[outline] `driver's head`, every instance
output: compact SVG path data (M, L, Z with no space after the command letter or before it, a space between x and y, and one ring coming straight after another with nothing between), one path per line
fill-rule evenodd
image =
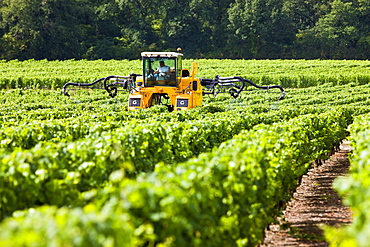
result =
M164 61L160 61L159 64L161 67L165 66L165 65Z

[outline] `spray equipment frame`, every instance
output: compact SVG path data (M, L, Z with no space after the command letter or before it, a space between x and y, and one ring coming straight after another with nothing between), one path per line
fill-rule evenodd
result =
M101 78L91 83L78 83L70 82L65 84L62 89L63 95L70 96L67 90L89 89L102 89L107 91L110 97L115 97L119 91L125 91L129 92L128 101L128 110L132 110L148 108L157 104L166 105L170 111L176 110L176 111L189 109L203 105L203 95L210 95L214 97L221 93L229 93L232 97L237 98L242 91L265 90L274 93L280 93L279 101L285 97L285 91L280 85L261 86L257 85L251 81L238 76L228 77L224 77L216 76L215 79L205 79L197 77L198 71L198 63L193 61L191 69L186 69L182 67L182 55L180 48L175 52L142 52L142 74L132 74L125 76L113 75ZM167 73L164 76L154 76L159 72ZM247 89L248 86L252 86L257 89ZM278 89L279 91L270 91L270 89Z
M68 90L80 90L78 89L67 89L67 87L72 86L74 86L95 89L102 89L107 91L110 97L114 98L117 94L118 91L129 91L134 90L136 86L135 84L135 80L137 76L141 76L142 75L133 74L128 75L130 76L125 76L113 75L105 77L98 79L91 83L78 83L70 82L65 84L62 88L62 93L67 96L70 97ZM96 86L99 85L102 84L102 86ZM122 89L117 89L120 88Z
M281 86L277 85L264 86L260 86L247 79L240 77L236 76L232 77L221 77L217 75L214 79L201 79L201 85L207 89L202 94L209 94L215 97L220 93L229 93L232 97L237 98L241 92L246 91L252 91L250 90L246 90L248 84L258 89L267 90L276 88L280 90L281 94L279 100L283 99L285 96L285 91ZM228 88L228 91L223 90Z
M248 84L253 86L258 89L267 90L276 88L280 90L281 94L278 100L282 100L286 95L284 90L281 86L277 85L264 86L260 86L247 79L240 77L236 76L232 77L221 77L217 75L214 79L200 79L201 85L205 87L203 91L203 95L211 95L215 97L221 93L229 93L232 97L237 98L241 92L246 91L253 91L251 90L246 90ZM114 98L117 94L118 91L128 91L135 90L136 86L135 81L136 77L142 75L135 74L131 74L128 76L123 76L115 75L101 78L91 83L76 83L70 82L65 84L62 89L63 94L69 97L68 90L77 90L75 89L67 89L67 87L72 86L100 89L105 89L110 97ZM93 86L99 83L99 82L103 82L103 87L95 87ZM229 89L226 92L225 89Z

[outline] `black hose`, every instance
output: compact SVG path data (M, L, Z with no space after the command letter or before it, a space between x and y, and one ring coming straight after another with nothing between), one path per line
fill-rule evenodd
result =
M103 78L98 79L91 83L83 84L85 83L76 83L70 82L65 84L62 89L62 93L67 96L69 97L70 96L66 90L68 88L66 87L71 85L76 86L81 86L86 87L91 86L105 79L105 77Z
M214 90L215 86L218 85L222 87L235 87L231 89L230 88L229 93L235 98L237 98L240 93L244 90L245 86L245 82L246 82L255 87L261 89L269 90L270 89L276 88L280 89L282 93L280 97L279 96L279 100L283 99L285 97L285 93L284 89L280 86L278 85L264 86L260 86L250 81L250 80L235 76L236 77L224 77L216 76L214 80L212 79L201 79L201 85ZM242 85L238 86L240 85L234 84L241 81Z
M241 77L222 77L216 76L216 79L214 79L222 82L222 85L228 86L232 86L238 89L239 90L233 89L235 90L229 90L231 96L235 98L237 98L239 95L243 90L245 86L245 79L244 79ZM243 84L240 86L235 84L235 82L240 82ZM235 81L236 80L238 81Z
M104 80L104 87L105 89L112 98L116 96L117 92L117 88L115 86L112 91L109 87L109 85L107 85L107 81L112 78L116 78L120 76L107 76L109 77L105 77Z
M131 77L133 82L135 82L137 77L138 76L142 76L138 74L131 74L127 77L123 76L115 75L110 76L101 78L91 83L84 84L82 83L74 83L70 82L65 84L62 89L62 93L67 96L70 96L67 91L67 87L71 85L73 86L77 86L88 87L93 85L103 80L104 88L112 98L116 96L118 91L117 87L114 87L114 85L117 85L117 82L109 84L107 84L107 80L108 81L112 78L118 78L117 81L124 82L120 84L122 84L123 88L127 90L130 87L128 78ZM121 80L123 79L127 79L125 81Z
M242 79L244 80L253 86L257 88L268 90L271 89L276 88L280 89L280 90L282 93L280 97L279 96L279 100L283 99L285 97L285 93L284 89L280 86L278 85L264 86L260 86L255 84L249 80L247 79Z

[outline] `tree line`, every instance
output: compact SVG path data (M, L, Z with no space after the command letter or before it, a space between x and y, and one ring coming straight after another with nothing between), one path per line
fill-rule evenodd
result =
M169 1L153 0L0 0L0 59L10 60L43 59L139 59L141 51L175 51L177 47L182 47L187 57L199 58L268 59L282 58L329 59L366 59L370 57L370 0L173 0Z

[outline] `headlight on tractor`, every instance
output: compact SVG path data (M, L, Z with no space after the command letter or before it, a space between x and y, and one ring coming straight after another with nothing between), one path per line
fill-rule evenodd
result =
M184 107L188 107L189 105L189 101L188 99L184 99L178 98L176 104L177 107L182 107L180 108Z
M130 98L129 101L129 107L140 107L140 103L141 99L139 98Z

